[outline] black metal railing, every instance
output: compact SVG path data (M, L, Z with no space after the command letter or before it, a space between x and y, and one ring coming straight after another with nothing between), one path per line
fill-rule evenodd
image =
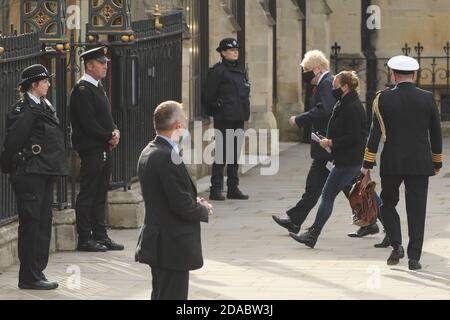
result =
M164 26L159 31L155 29L154 19L134 22L132 26L136 36L136 41L132 45L113 48L112 75L112 110L115 121L121 131L121 143L118 149L114 152L112 181L114 186L128 188L137 175L137 166L138 158L142 150L155 135L153 123L153 113L157 105L166 100L172 100L181 101L182 64L182 36L183 28L181 11L161 17L160 23Z
M0 47L5 48L5 53L0 58L0 95L1 99L0 104L0 143L3 143L5 136L6 117L10 107L17 101L18 97L17 87L20 77L20 71L31 64L38 63L42 54L38 34L33 33L16 36L6 37L0 37ZM0 224L5 223L16 216L16 209L14 195L11 189L8 176L0 173Z
M450 121L450 44L448 41L443 48L443 55L439 56L428 56L422 55L425 51L423 46L420 42L412 48L407 43L398 54L410 55L417 59L421 67L416 76L416 85L432 92L440 109L442 121ZM361 89L367 94L362 98L368 112L371 116L371 107L373 100L375 94L367 88L376 88L376 90L381 90L385 88L394 86L394 82L387 67L388 57L376 57L375 55L366 57L359 57L352 55L348 55L340 54L341 48L336 42L332 48L331 60L332 70L336 73L343 70L353 70L357 72L361 81Z

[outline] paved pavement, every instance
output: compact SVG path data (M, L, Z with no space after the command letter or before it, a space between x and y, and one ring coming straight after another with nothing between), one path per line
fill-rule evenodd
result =
M280 155L280 172L274 176L261 176L258 168L251 169L241 181L241 188L252 196L248 202L230 201L215 204L215 216L209 224L203 226L204 268L191 273L189 299L405 299L450 299L450 293L450 168L444 169L440 176L432 179L430 186L427 224L422 262L424 269L418 272L408 271L406 258L398 266L390 267L385 264L391 249L376 249L372 246L383 238L381 234L362 239L351 239L345 235L356 228L351 223L349 206L342 194L338 197L333 214L314 249L310 249L292 240L283 229L277 226L271 219L271 214L282 214L297 201L303 190L310 161L308 145L295 145ZM110 232L112 238L125 244L126 251L96 254L71 252L52 254L46 273L50 279L59 281L60 289L49 292L20 291L16 288L18 266L11 267L0 275L0 299L146 299L150 298L151 282L150 267L135 263L133 259L138 230L114 230ZM404 230L403 240L407 243L407 235L404 196L402 195L399 206ZM445 140L446 159L450 159L450 139ZM314 208L304 226L311 225L316 212ZM378 181L378 173L373 176Z

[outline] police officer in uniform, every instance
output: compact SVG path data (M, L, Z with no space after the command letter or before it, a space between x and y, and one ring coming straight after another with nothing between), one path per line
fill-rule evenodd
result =
M381 210L384 226L391 243L393 250L387 261L387 265L396 265L404 255L402 242L399 213L395 210L399 200L399 187L403 182L405 186L406 206L408 225L409 242L407 250L410 271L421 269L420 261L423 244L429 177L438 174L442 166L442 138L439 112L431 92L425 91L415 87L414 82L415 72L420 68L419 64L415 59L405 56L396 56L389 60L388 66L392 71L396 86L378 93L373 104L374 116L370 135L365 153L362 172L366 174L375 164L378 147L381 138L385 142L381 157L380 172L382 189L381 196L383 203Z
M18 252L20 263L18 288L33 290L49 290L58 288L58 283L48 281L43 272L48 263L52 224L52 210L54 177L67 175L64 135L54 108L50 102L45 98L50 86L49 80L51 76L44 66L37 64L24 69L21 75L20 88L22 97L12 108L8 114L6 123L7 131L3 152L1 157L2 171L10 174L10 179L17 201L17 207L19 218L18 243Z
M106 78L109 60L106 47L99 47L84 52L81 56L84 62L85 73L78 83L73 88L70 100L70 111L72 130L72 141L73 147L78 153L81 159L80 182L80 191L77 198L76 207L76 217L78 237L78 251L99 252L110 250L123 250L124 246L113 241L107 235L105 216L106 202L112 168L111 152L120 142L120 133L112 118L109 100L100 80Z
M248 200L249 196L242 193L238 188L239 182L238 172L239 168L238 161L242 146L244 123L249 120L250 114L250 84L246 73L243 69L239 60L239 45L236 39L230 38L226 38L221 41L216 51L221 55L222 61L213 66L208 73L202 96L203 104L207 114L214 118L214 127L216 131L216 143L215 160L212 168L212 172L210 194L210 200L222 201L226 199L222 194L224 182L224 173L225 163L227 163L227 199ZM223 139L219 139L217 136L220 133ZM229 155L233 151L234 158ZM233 136L229 133L236 134Z

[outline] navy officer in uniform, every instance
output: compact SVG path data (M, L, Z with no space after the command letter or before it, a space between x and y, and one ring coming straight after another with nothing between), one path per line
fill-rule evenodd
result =
M238 172L239 168L238 161L241 150L244 134L243 136L244 123L249 120L250 114L250 84L248 80L247 74L242 67L239 58L239 45L236 39L230 38L225 38L220 43L216 51L220 54L222 61L213 66L208 73L202 95L202 100L206 113L214 118L214 127L216 131L216 137L215 161L212 167L212 172L210 194L210 200L222 201L226 199L222 194L224 182L224 174L225 162L227 165L227 199L248 200L249 196L242 193L238 188L239 182ZM217 137L220 132L223 139ZM235 134L227 136L227 132Z
M107 47L99 47L84 52L81 56L84 62L85 74L74 87L70 99L70 114L72 130L72 145L81 158L80 183L80 190L76 203L76 218L78 237L78 251L99 252L110 250L123 250L124 246L113 241L108 237L106 228L105 215L107 196L112 168L111 152L120 142L120 133L112 118L109 100L101 82L107 75L108 64Z
M37 64L25 68L21 74L20 89L22 97L11 109L7 116L6 127L7 131L1 160L2 172L10 174L10 181L16 197L19 220L18 241L18 253L20 262L19 279L19 289L40 290L49 290L58 288L58 283L48 281L43 272L48 265L50 243L52 227L52 215L53 191L55 177L67 175L64 135L55 109L46 97L50 84L49 79L51 75L43 65Z
M418 88L413 83L416 71L420 68L419 64L415 59L405 56L396 56L389 60L388 65L392 72L396 87L379 92L374 101L373 107L374 113L372 126L365 153L362 171L365 175L374 166L380 139L384 140L384 146L381 156L380 171L382 192L381 196L383 203L381 210L384 226L391 243L393 250L387 261L387 265L396 265L404 255L401 233L400 218L396 209L399 199L399 187L403 182L405 186L406 207L408 226L409 242L407 250L410 271L421 269L420 261L424 236L426 211L429 177L438 174L442 166L442 138L439 112L432 93Z

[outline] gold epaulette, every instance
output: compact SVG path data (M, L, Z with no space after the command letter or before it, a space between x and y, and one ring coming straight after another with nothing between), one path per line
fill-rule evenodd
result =
M372 163L375 163L376 161L376 153L374 153L370 152L368 148L366 148L365 151L364 157L364 161Z
M432 161L435 163L442 163L443 161L443 155L441 154L436 154L432 153Z
M385 126L379 107L379 99L381 95L382 92L386 90L381 90L383 91L378 91L374 100L373 103L372 109L377 118L379 123L382 136L383 144L386 140L386 131Z

